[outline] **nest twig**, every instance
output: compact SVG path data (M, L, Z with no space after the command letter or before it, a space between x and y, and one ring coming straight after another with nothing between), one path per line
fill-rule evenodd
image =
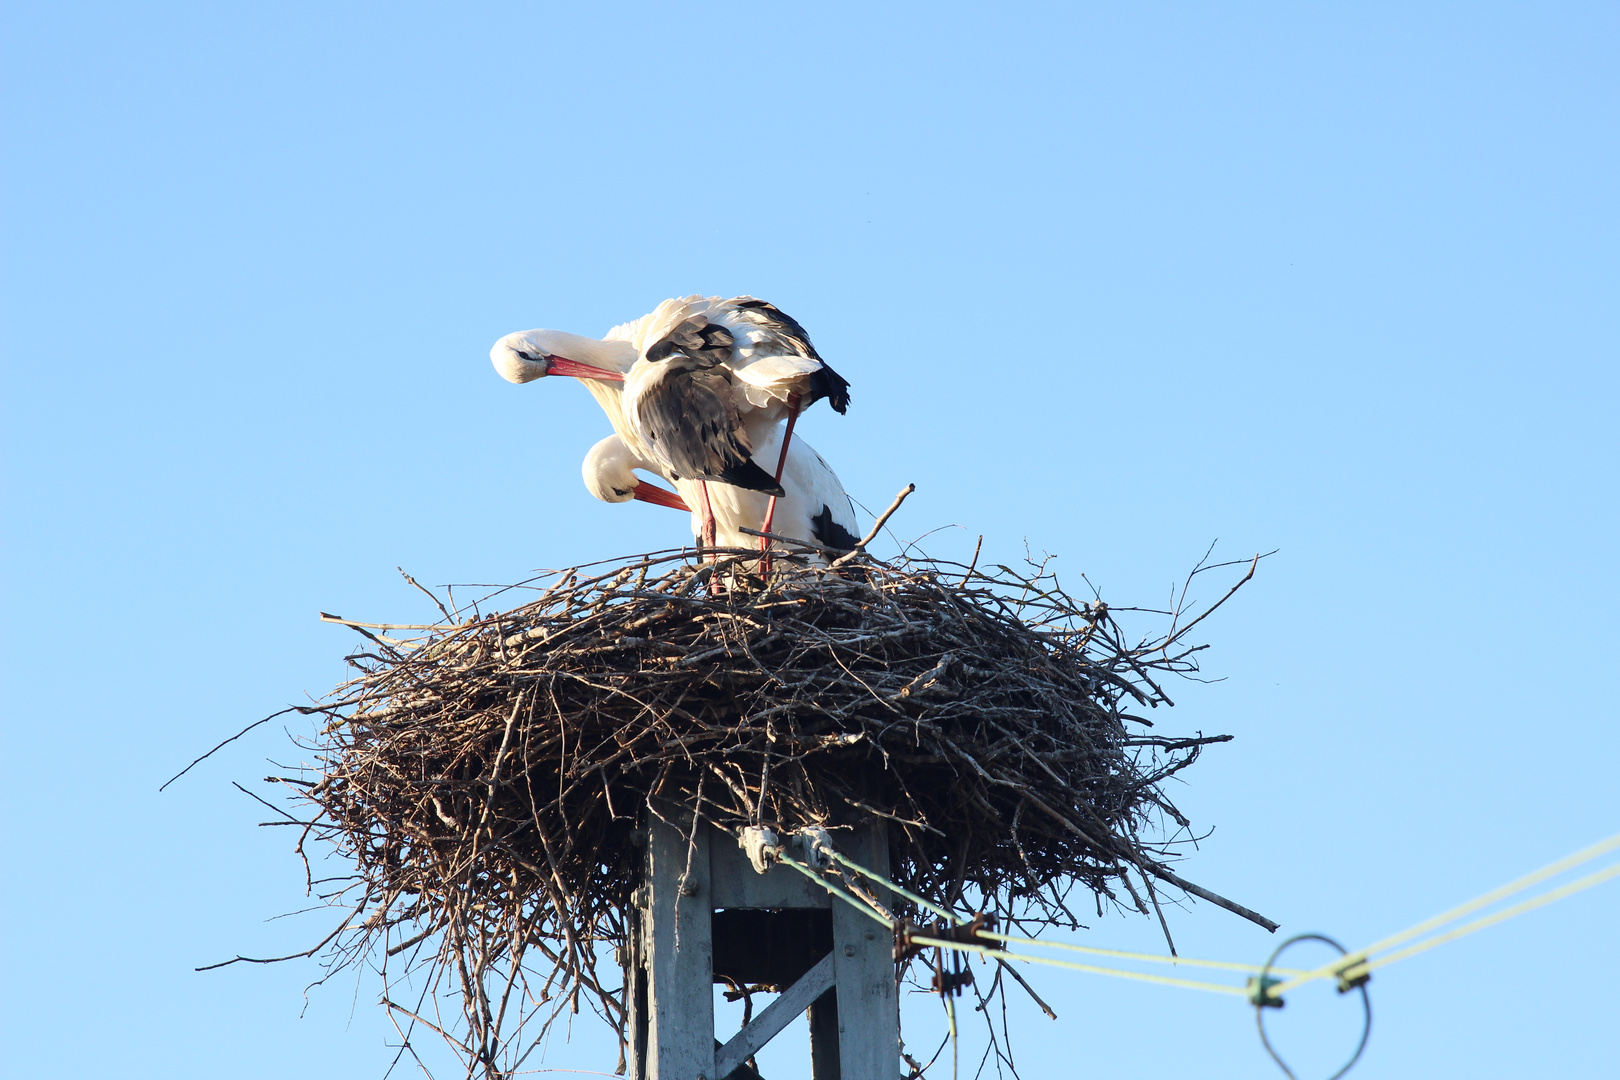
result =
M757 823L783 830L888 821L894 881L941 904L991 907L1014 921L1076 924L1067 899L1077 885L1105 903L1146 911L1155 878L1260 918L1177 877L1162 864L1189 826L1164 793L1164 783L1224 736L1165 737L1140 712L1167 703L1164 676L1197 672L1195 652L1176 628L1151 640L1129 640L1105 603L1073 599L1041 564L1022 571L923 560L889 565L864 558L836 571L803 571L718 592L711 569L667 553L559 573L539 583L540 597L505 612L414 627L348 623L368 640L350 660L360 674L310 711L323 715L311 775L273 778L296 786L306 807L301 852L313 838L330 844L354 870L323 893L350 913L326 946L336 966L378 956L386 981L401 986L401 967L422 977L416 1002L384 996L406 1040L422 1024L448 1038L474 1074L509 1076L565 1006L577 1012L582 997L624 1035L620 991L598 975L600 946L623 944L627 909L640 865L636 831L653 799L680 804L726 831Z

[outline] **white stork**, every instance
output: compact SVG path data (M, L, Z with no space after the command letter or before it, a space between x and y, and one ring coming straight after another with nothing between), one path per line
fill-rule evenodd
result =
M717 522L708 480L769 496L762 516L748 515L770 533L792 447L792 433L800 409L823 396L841 414L848 406L848 383L821 360L801 325L772 305L748 296L726 299L694 295L662 302L654 311L597 339L550 330L532 330L504 336L490 351L494 367L508 381L526 382L552 373L579 377L604 409L628 452L642 460L658 463L654 471L674 481L696 480L695 505L704 523L699 542L718 543ZM842 487L812 449L799 473L828 498L822 504L847 532L854 524ZM715 491L734 513L745 513L741 494ZM757 449L768 462L767 445L777 450L773 474L753 460ZM818 462L825 478L807 463Z

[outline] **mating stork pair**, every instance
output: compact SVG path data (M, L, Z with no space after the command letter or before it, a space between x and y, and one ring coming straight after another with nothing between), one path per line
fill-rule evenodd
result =
M613 329L602 340L542 328L506 335L490 350L498 374L518 384L549 375L573 376L583 382L606 414L615 432L592 447L582 464L586 488L606 502L640 500L691 511L693 532L701 547L768 548L769 542L744 528L847 550L857 543L852 506L832 470L803 439L793 440L793 430L800 412L824 396L839 414L848 408L848 383L821 360L801 325L772 305L758 299L689 296L665 301L649 314ZM636 469L668 478L679 494L635 478Z

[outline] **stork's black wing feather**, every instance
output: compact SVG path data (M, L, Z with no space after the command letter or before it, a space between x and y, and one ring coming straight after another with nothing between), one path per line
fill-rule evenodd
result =
M706 317L700 315L686 319L663 338L646 349L646 359L650 362L659 362L676 354L681 354L696 362L696 366L702 368L710 367L729 359L735 338L724 326L708 323Z
M811 517L811 530L813 538L826 546L846 551L853 550L859 541L853 532L834 519L832 508L824 502L821 512Z
M776 481L772 474L761 467L751 459L747 459L740 465L729 468L718 475L718 479L731 485L780 497L785 496L785 491Z
M771 475L752 460L752 447L733 400L732 384L727 374L685 354L666 353L665 370L648 388L638 404L638 419L659 453L668 460L677 478L718 480L735 486L781 496L784 492Z

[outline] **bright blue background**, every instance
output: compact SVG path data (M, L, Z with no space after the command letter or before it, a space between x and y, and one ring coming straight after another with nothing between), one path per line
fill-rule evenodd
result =
M417 620L431 613L394 566L427 583L481 581L679 542L687 524L664 510L593 503L576 465L605 424L578 386L502 384L484 358L496 336L537 325L597 333L677 292L757 293L798 316L856 393L848 418L818 410L802 428L870 509L917 482L895 530L942 553L1050 551L1075 585L1084 571L1114 603L1158 604L1213 539L1227 558L1281 548L1229 610L1207 623L1209 686L1186 684L1161 728L1235 733L1189 772L1175 799L1214 834L1181 869L1299 930L1364 944L1620 828L1616 791L1616 395L1618 8L1595 4L716 5L12 4L5 27L6 463L5 1073L94 1077L380 1076L391 1054L373 980L346 978L302 997L310 963L193 974L193 965L307 945L326 919L261 921L305 904L290 838L235 789L293 755L279 729L260 729L160 796L160 781L244 722L333 685L351 637L314 616ZM1358 1077L1597 1076L1620 1060L1614 884L1379 973L1374 1034ZM1054 1026L1015 999L1014 1044L1025 1076L1275 1076L1236 1000L1042 970L1033 977L1063 1018ZM1273 1018L1307 1076L1329 1072L1354 1034L1351 1008L1324 990ZM1171 915L1186 955L1261 960L1275 939L1205 904ZM545 1066L612 1070L601 1034L583 1023ZM1099 919L1085 942L1158 949L1150 920ZM771 1080L806 1075L798 1042L766 1057ZM907 1005L914 1053L939 1026L934 1004Z

